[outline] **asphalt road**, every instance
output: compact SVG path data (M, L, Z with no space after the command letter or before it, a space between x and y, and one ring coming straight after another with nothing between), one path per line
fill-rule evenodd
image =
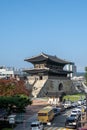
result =
M23 123L17 125L14 129L15 130L30 130L30 125L32 121L37 120L37 114L34 114L34 115L26 120L23 121Z
M66 118L69 114L71 110L68 110L62 113L62 114L55 117L51 124L52 125L48 127L64 127L65 126L65 122ZM18 124L16 128L13 129L16 130L30 130L30 125L32 121L37 120L37 114L34 114L34 115L26 120L26 122L24 119L23 123L19 124ZM47 127L46 125L45 127Z

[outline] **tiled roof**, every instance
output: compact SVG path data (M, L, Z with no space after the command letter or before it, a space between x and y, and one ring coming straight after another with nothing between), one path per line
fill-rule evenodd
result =
M25 59L25 61L31 62L32 63L45 61L49 60L50 61L62 64L73 64L73 63L59 58L55 56L44 54L46 53L41 53L40 55L33 57Z
M38 69L35 68L31 69L23 70L26 72L34 74L32 73L40 73L49 72L57 74L68 74L72 72L70 71L60 70L48 69L39 69L41 68Z

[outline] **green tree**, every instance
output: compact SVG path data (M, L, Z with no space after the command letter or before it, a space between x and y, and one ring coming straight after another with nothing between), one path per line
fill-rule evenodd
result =
M87 84L87 67L85 67L85 74L86 86Z
M14 106L15 108L18 112L19 112L23 111L27 105L31 105L32 103L32 101L26 96L27 97L23 96L6 96L8 97L4 96L0 96L0 108L2 108L6 109L9 114L14 110Z

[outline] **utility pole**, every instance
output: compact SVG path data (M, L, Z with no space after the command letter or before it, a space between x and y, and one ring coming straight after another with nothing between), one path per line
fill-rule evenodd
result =
M26 121L24 120L23 124L24 130L25 130L25 125Z

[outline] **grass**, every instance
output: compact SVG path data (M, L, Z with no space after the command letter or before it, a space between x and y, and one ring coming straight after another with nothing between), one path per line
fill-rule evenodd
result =
M77 101L85 98L85 95L83 94L77 94L73 95L68 95L64 96L64 98L62 99L73 101Z

